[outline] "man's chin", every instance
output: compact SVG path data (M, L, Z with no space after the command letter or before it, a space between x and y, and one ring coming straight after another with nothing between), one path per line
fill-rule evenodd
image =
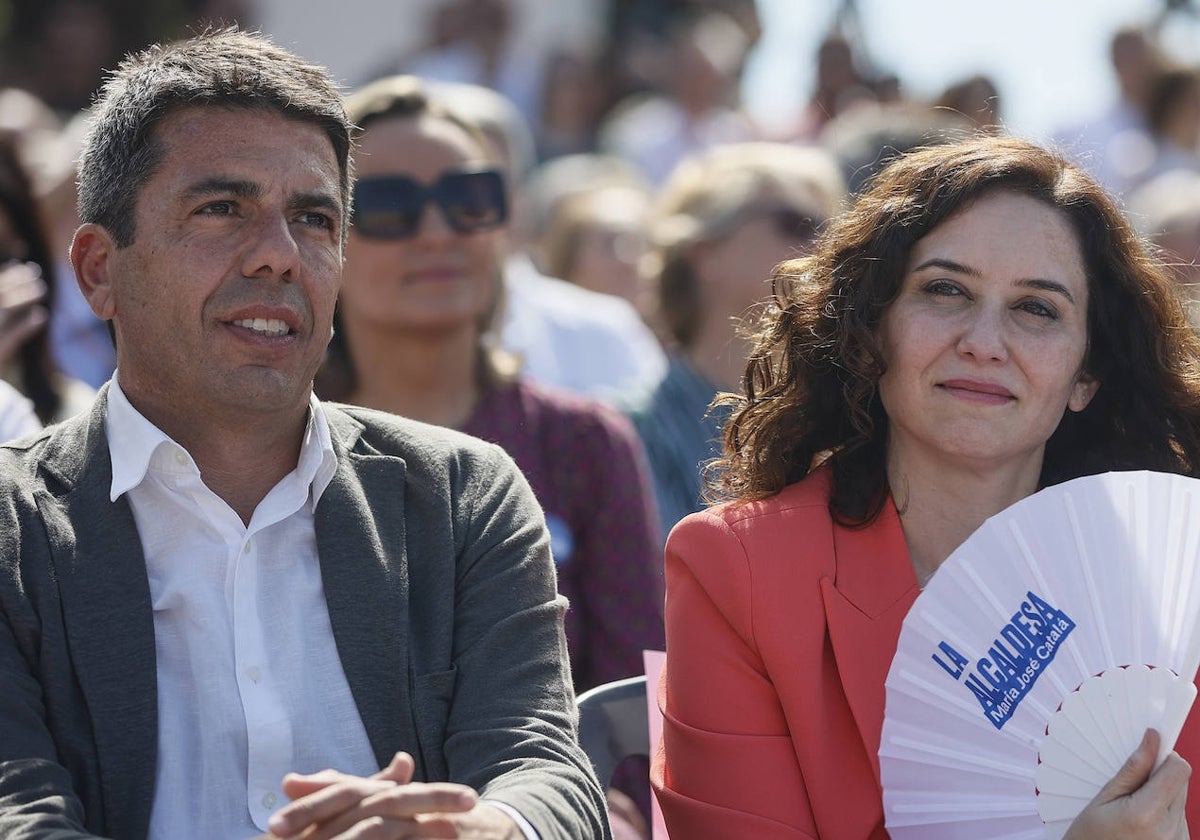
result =
M266 367L241 369L227 379L222 401L229 407L244 411L250 414L275 414L307 409L312 387L312 376L306 378L294 373Z

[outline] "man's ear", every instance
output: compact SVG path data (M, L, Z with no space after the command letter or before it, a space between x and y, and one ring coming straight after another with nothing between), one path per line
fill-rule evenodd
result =
M75 233L70 250L70 259L79 288L96 316L103 320L111 320L117 312L109 262L116 249L116 245L110 233L102 226L91 222L81 226Z

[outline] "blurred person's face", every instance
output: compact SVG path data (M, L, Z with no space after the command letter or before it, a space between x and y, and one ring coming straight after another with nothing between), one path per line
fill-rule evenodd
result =
M1044 447L1066 410L1083 411L1098 385L1083 369L1088 339L1087 315L1089 291L1080 244L1073 228L1060 211L1033 198L1007 190L982 197L940 224L914 245L898 295L885 312L879 330L886 371L879 381L880 398L889 419L889 462L906 468L1016 470L1018 475L1039 475Z
M760 200L737 212L735 225L727 235L697 244L692 263L701 280L703 305L707 313L720 318L739 317L766 299L771 293L770 274L781 261L807 253L815 241L820 221L810 210L793 205L784 199L764 196Z
M501 263L502 234L494 224L473 233L466 229L476 220L488 220L492 182L462 176L492 167L476 140L454 124L432 117L408 118L398 117L375 120L364 131L356 157L356 173L359 185L356 205L366 200L372 181L388 190L386 179L401 175L415 183L418 190L433 188L435 197L418 206L413 224L388 236L367 236L366 218L358 209L348 237L340 311L346 331L352 337L357 329L421 331L477 330L495 300ZM395 192L395 205L412 207L410 192Z
M641 283L638 271L638 263L647 250L647 243L643 231L634 225L622 224L590 224L582 231L574 264L569 278L570 282L592 290L621 297L641 307Z
M578 244L566 279L585 288L622 297L634 304L636 308L643 308L643 286L638 267L649 246L644 232L649 201L646 197L623 190L610 190L597 195L589 218L580 232Z
M74 238L71 254L76 276L96 315L114 321L120 384L135 406L155 422L176 418L186 406L188 422L201 423L208 418L270 414L291 419L306 409L312 380L330 339L342 260L341 226L343 214L339 166L330 140L320 127L267 111L189 106L170 115L155 129L162 157L137 194L133 243L119 249L103 226L84 224Z

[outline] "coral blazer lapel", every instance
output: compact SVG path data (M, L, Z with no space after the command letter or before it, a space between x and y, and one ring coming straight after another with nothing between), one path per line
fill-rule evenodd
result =
M822 580L822 592L829 635L844 691L877 782L880 778L878 757L885 701L885 682L895 651L902 622L919 592L896 509L889 500L878 520L868 528L852 529L834 526L836 578Z

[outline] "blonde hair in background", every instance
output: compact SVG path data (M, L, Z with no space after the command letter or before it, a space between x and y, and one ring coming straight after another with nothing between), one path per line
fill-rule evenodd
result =
M823 148L768 142L749 142L719 146L684 160L675 168L661 190L653 210L650 228L651 248L641 270L654 291L657 307L654 316L674 341L685 348L690 343L702 304L699 289L689 262L689 251L699 242L716 240L732 231L745 212L768 198L808 212L817 226L840 211L846 195L845 181L834 157Z

